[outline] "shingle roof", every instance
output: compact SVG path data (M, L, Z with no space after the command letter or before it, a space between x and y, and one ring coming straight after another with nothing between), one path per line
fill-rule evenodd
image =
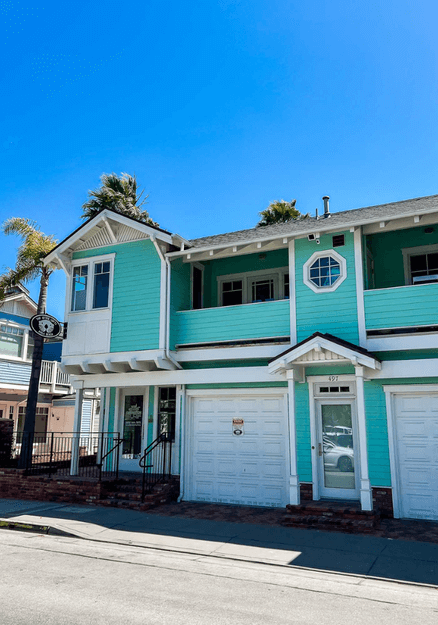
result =
M332 213L328 219L321 218L317 220L313 217L301 220L227 233L190 240L190 245L194 248L201 248L209 246L217 246L267 238L296 235L344 228L366 223L370 223L430 212L438 211L438 195L433 195L380 205Z

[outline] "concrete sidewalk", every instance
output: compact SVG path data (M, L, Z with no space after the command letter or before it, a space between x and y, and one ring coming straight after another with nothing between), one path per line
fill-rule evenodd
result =
M123 509L18 500L0 499L0 525L6 527L17 524L44 526L51 529L38 531L57 532L99 542L128 545L151 549L262 563L284 567L305 568L438 586L438 544L398 540L376 537L243 523L236 523L160 515Z

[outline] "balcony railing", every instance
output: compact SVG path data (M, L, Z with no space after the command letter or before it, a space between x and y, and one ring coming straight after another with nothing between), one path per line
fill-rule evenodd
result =
M434 284L416 285L370 290L365 291L364 296L366 323L367 330L376 329L397 328L417 326L438 325L438 284Z
M41 366L40 385L46 385L50 386L50 390L53 392L61 387L64 391L71 386L69 375L61 371L58 361L43 361Z
M178 345L251 339L256 339L276 337L285 337L290 335L290 307L289 300L277 300L275 301L195 310L181 311L174 313L172 320L171 335L171 344Z

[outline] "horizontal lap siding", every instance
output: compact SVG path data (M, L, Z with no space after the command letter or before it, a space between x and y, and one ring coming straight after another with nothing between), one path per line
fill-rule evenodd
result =
M386 402L382 384L378 382L367 381L365 384L365 401L367 440L368 453L369 475L372 486L391 487L391 481L386 409Z
M152 241L139 241L121 246L116 256L113 297L113 308L110 352L116 352L155 349L159 348L160 304L161 263Z
M357 308L354 257L354 241L353 234L349 232L344 232L345 245L336 248L336 252L346 259L347 269L347 278L335 291L315 293L303 282L303 266L315 252L332 249L332 235L325 235L320 238L320 244L304 239L297 240L295 244L296 288L296 309L298 342L303 340L315 332L329 333L355 344L359 341L358 333Z
M28 385L30 379L31 365L23 363L14 363L10 362L0 361L0 383L23 385Z
M295 383L295 400L296 422L297 450L298 472L300 482L312 482L312 467L311 454L310 431L309 402L309 391L308 384Z
M409 286L393 289L373 291L364 292L366 323L367 328L371 329L438 324L438 284L421 285Z
M182 344L257 338L281 336L290 336L290 309L288 300L228 307L187 311L182 311L175 314L176 321L175 344Z

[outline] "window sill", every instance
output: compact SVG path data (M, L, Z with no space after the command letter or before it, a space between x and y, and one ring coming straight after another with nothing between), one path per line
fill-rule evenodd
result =
M85 310L69 311L68 315L92 314L94 314L106 311L110 311L111 309L110 307L107 307L103 308L98 308L89 310Z

